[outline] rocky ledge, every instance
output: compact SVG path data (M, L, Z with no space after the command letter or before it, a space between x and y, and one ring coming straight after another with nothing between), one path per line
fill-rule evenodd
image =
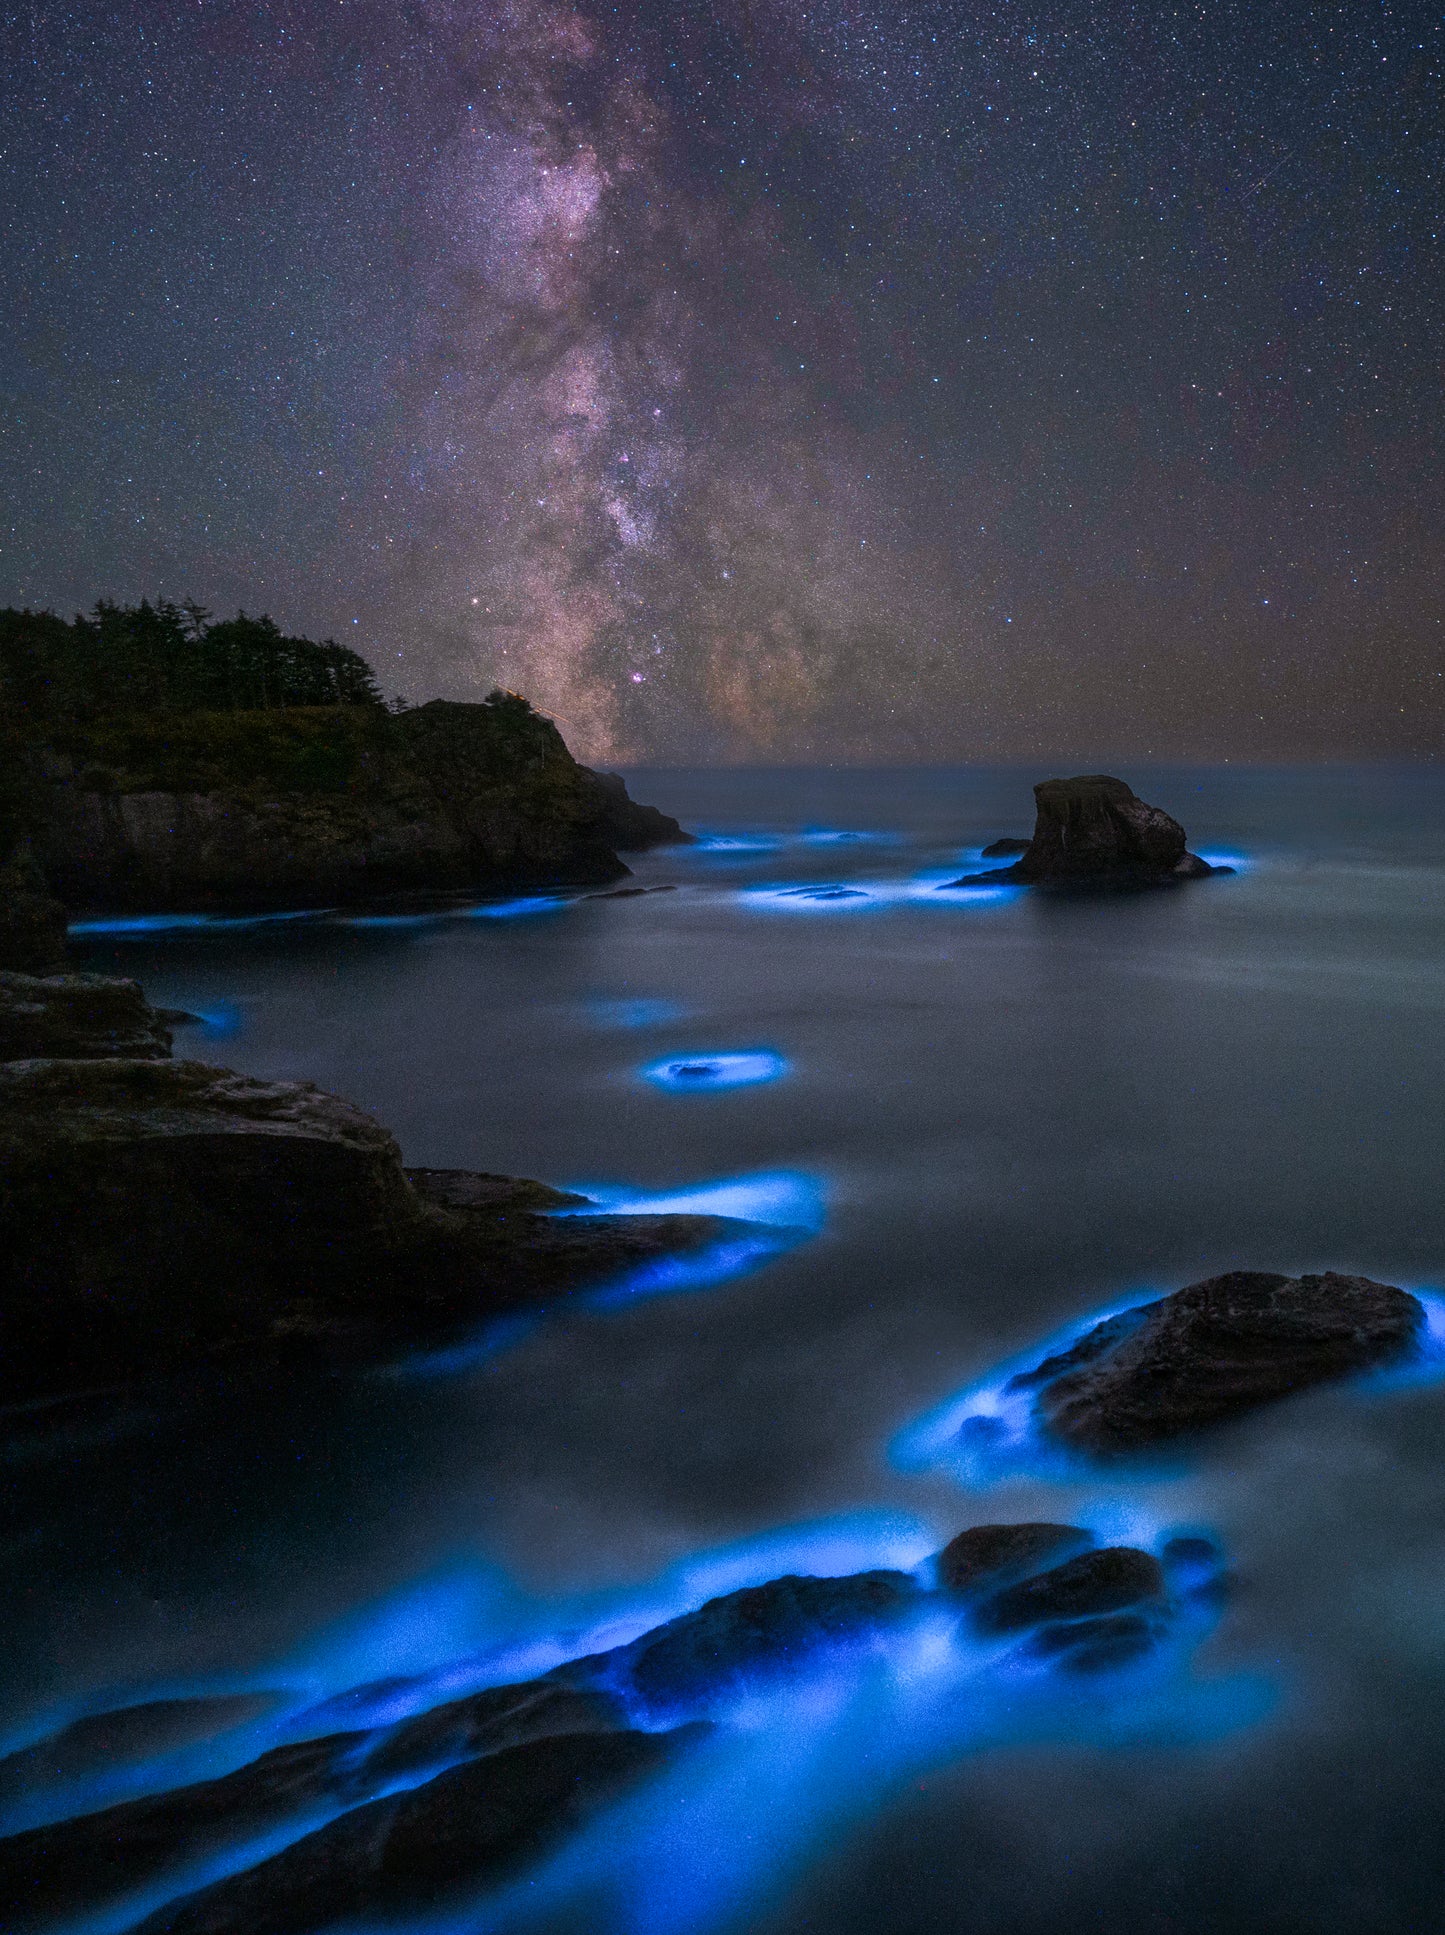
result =
M26 811L34 854L52 891L68 906L93 911L214 911L352 904L395 894L504 892L526 887L601 884L629 874L618 853L691 839L670 816L631 800L620 776L595 772L575 761L554 724L515 695L497 693L481 705L436 701L393 715L374 707L294 707L258 712L105 715L79 723L51 724L29 755L35 776Z
M1013 865L968 875L947 884L951 887L1002 883L1071 888L1130 888L1169 884L1233 870L1213 866L1188 851L1185 829L1167 813L1140 800L1124 781L1106 774L1042 781L1034 787L1037 818L1031 841L998 840L984 850L985 858L1023 850Z
M1091 1453L1120 1453L1178 1439L1314 1385L1406 1360L1418 1350L1424 1338L1427 1314L1414 1295L1363 1277L1330 1273L1292 1278L1276 1273L1234 1272L1189 1286L1168 1297L1103 1321L1069 1349L1012 1378L1009 1390L1033 1393L1034 1417L1048 1436Z
M324 1362L379 1358L464 1335L489 1318L712 1240L735 1226L697 1216L551 1216L552 1209L584 1209L586 1200L515 1178L404 1168L395 1139L362 1110L305 1082L264 1082L204 1063L150 1058L46 1058L7 1062L0 1071L0 1398L9 1401L134 1380L204 1353L260 1348Z
M1155 1646L1190 1601L1216 1595L1222 1576L1218 1550L1198 1537L1166 1542L1159 1557L1132 1547L1099 1547L1082 1527L1026 1525L976 1527L958 1536L919 1576L887 1569L838 1578L793 1575L721 1596L613 1651L575 1660L536 1680L481 1690L426 1709L424 1682L411 1682L418 1709L399 1721L288 1741L222 1777L0 1839L0 1908L8 1928L38 1930L156 1893L177 1896L140 1925L146 1935L294 1935L354 1918L403 1915L473 1895L513 1876L727 1719L728 1704L750 1690L782 1689L826 1659L844 1665L850 1650L880 1645L912 1615L953 1615L960 1640L1082 1674L1124 1664ZM199 1864L253 1842L275 1839L332 1813L279 1852L188 1896L178 1893ZM408 1689L387 1681L389 1702Z

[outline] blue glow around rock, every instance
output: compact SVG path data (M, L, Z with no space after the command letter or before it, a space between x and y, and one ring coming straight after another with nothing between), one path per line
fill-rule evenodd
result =
M676 1093L697 1093L759 1084L777 1079L788 1072L788 1062L770 1050L673 1057L648 1064L640 1072L643 1078L654 1085Z
M771 1171L686 1186L670 1191L644 1192L628 1187L586 1184L570 1185L589 1198L587 1206L550 1212L556 1216L697 1214L717 1216L778 1227L818 1231L826 1216L826 1192L821 1179L802 1171Z
M77 936L105 935L114 937L142 936L173 931L221 932L279 923L316 920L325 916L331 910L313 909L243 915L219 915L203 913L116 916L76 921L69 924L68 933Z

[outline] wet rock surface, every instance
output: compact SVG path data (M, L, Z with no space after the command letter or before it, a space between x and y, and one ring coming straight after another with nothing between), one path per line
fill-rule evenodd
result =
M971 1527L948 1544L934 1561L938 1583L944 1589L957 1592L975 1592L1046 1567L1093 1543L1093 1534L1076 1527L1045 1522L1024 1522Z
M1008 883L1040 886L1121 888L1166 884L1225 871L1188 852L1184 828L1166 812L1139 799L1125 782L1107 774L1042 781L1035 786L1036 820L1034 835L1013 865L961 877L950 886ZM1018 849L1015 842L1001 841L985 851L985 858Z
M168 1014L150 1007L136 981L94 974L72 973L38 976L0 970L0 1061L42 1057L159 1059L171 1055L172 1035Z
M0 858L0 968L45 977L64 970L66 963L66 912L59 900L52 894L27 840L18 840ZM13 749L5 744L4 733L0 728L0 758L11 756ZM0 799L0 827L6 816Z
M1141 1549L1126 1547L1108 1547L1084 1553L996 1592L975 1609L973 1616L981 1630L1000 1635L1056 1621L1067 1621L1114 1613L1164 1597L1164 1573L1157 1559Z
M1426 1321L1423 1306L1410 1293L1369 1279L1331 1272L1294 1278L1274 1273L1233 1272L1186 1287L1168 1298L1105 1321L1071 1348L1012 1380L1011 1389L1033 1390L1036 1417L1053 1438L1093 1453L1121 1452L1178 1439L1317 1384L1406 1359L1422 1344Z
M128 1764L195 1742L213 1739L265 1713L280 1697L275 1694L241 1694L148 1702L83 1716L33 1745L0 1758L0 1801L11 1801L24 1794L59 1785L94 1772Z
M582 1733L549 1737L456 1767L418 1788L360 1806L258 1866L160 1911L140 1924L144 1935L301 1935L352 1915L392 1913L435 1905L494 1883L538 1855L695 1742L705 1729L689 1728L670 1733Z
M709 1217L552 1217L544 1212L578 1200L540 1184L447 1171L404 1172L394 1138L363 1111L307 1083L263 1082L195 1061L34 1059L0 1065L0 1395L12 1401L145 1375L196 1353L260 1346L329 1362L373 1358L457 1336L491 1317L711 1240L734 1225Z
M950 1609L967 1629L1012 1642L1068 1671L1096 1672L1137 1657L1167 1633L1172 1605L1159 1561L1135 1548L1097 1548L1054 1562L1090 1534L1065 1525L975 1527L946 1546L934 1569L967 1585L928 1593L911 1574L883 1569L841 1577L787 1576L721 1596L613 1651L585 1656L532 1681L481 1690L388 1724L336 1732L278 1747L227 1775L0 1840L0 1918L8 1929L36 1930L160 1885L181 1889L194 1865L292 1827L300 1836L282 1852L160 1910L143 1924L151 1935L297 1935L352 1915L399 1913L484 1887L540 1853L612 1799L656 1771L719 1715L719 1704L753 1689L780 1688L850 1645L886 1637L916 1612ZM1221 1560L1208 1540L1189 1539L1178 1566L1200 1578L1217 1573ZM421 1683L397 1682L405 1696Z
M727 1692L737 1683L797 1667L819 1651L887 1625L916 1601L920 1589L911 1574L881 1570L839 1578L792 1575L717 1598L598 1661L582 1662L580 1670L625 1687L653 1711L669 1712ZM580 1669L562 1669L567 1678Z

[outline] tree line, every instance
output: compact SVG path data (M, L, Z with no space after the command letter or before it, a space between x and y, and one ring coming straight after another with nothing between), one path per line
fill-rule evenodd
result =
M69 622L50 612L0 608L0 688L7 700L31 713L87 717L99 712L234 711L306 706L384 706L383 697L371 668L357 652L332 640L318 641L284 634L269 616L253 617L240 610L233 619L218 619L192 600L177 604L165 599L128 606L105 600Z

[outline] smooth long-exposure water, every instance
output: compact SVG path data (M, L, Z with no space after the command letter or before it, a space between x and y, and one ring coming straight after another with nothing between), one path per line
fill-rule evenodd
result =
M1029 832L1031 777L1019 771L731 771L639 773L630 787L705 836L634 860L639 897L530 898L471 917L313 920L80 934L80 964L139 977L152 1000L202 1014L176 1052L335 1089L389 1124L409 1162L533 1175L624 1203L695 1203L792 1229L788 1245L741 1247L700 1280L666 1279L484 1339L475 1352L316 1385L156 1399L11 1453L5 1531L2 1750L85 1708L181 1692L280 1689L284 1713L387 1677L514 1678L776 1573L916 1564L963 1526L999 1518L1065 1519L1146 1544L1177 1528L1218 1537L1236 1580L1222 1615L1140 1676L1059 1691L889 1665L887 1686L813 1687L806 1719L769 1725L631 1806L535 1878L444 1926L900 1935L958 1931L1394 1931L1444 1928L1445 1388L1426 1380L1319 1390L1138 1472L976 1474L919 1454L919 1423L1061 1324L1228 1268L1355 1271L1418 1290L1445 1284L1445 776L1433 768L1220 769L1127 774L1187 825L1193 848L1240 871L1173 891L1104 899L936 891L999 834ZM266 1721L165 1765L190 1777L234 1765L270 1741Z

